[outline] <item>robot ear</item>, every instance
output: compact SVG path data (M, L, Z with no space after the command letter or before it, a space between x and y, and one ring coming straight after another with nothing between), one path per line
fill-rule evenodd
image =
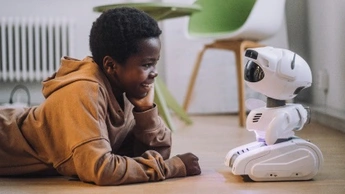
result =
M296 55L297 54L293 53L292 57L291 54L285 54L279 62L277 66L277 72L278 76L282 77L283 78L287 79L290 81L294 81L296 77L296 72L295 74L296 68Z
M291 69L293 70L295 67L295 62L296 54L294 54L293 59L291 63Z

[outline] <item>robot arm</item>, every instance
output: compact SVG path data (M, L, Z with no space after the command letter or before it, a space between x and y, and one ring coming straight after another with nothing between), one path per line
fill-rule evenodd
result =
M296 110L299 116L300 120L300 125L294 130L301 130L303 127L305 123L309 123L310 119L310 112L309 108L306 108L301 105L297 105L296 108Z
M291 104L283 110L281 111L276 112L275 116L272 119L267 128L265 136L265 140L268 145L271 145L277 142L278 139L286 139L290 138L294 136L294 131L302 129L304 125L308 119L308 113L307 111L302 105L298 104Z
M282 112L272 119L272 120L268 126L265 137L266 144L269 145L273 145L279 138L286 137L286 138L291 137L295 134L294 133L293 131L288 129L289 123L289 115L286 113Z

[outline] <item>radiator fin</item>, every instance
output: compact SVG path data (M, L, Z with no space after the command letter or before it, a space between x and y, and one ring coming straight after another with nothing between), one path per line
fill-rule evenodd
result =
M41 81L49 76L59 68L61 56L73 56L74 24L73 20L62 18L48 18L2 17L0 21L0 75L0 81Z

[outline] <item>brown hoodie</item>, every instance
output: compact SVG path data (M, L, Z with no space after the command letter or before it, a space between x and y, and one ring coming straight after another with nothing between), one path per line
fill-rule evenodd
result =
M169 130L158 115L157 106L145 112L134 112L132 104L125 98L125 110L121 109L112 92L111 87L105 76L89 56L82 61L65 57L62 61L61 67L54 75L43 82L43 94L46 99L41 105L29 108L0 108L0 175L17 175L31 173L44 172L54 169L60 174L70 176L78 176L82 181L94 183L98 185L115 185L139 182L156 181L174 177L186 176L186 169L181 159L175 156L169 159L171 146L171 135Z

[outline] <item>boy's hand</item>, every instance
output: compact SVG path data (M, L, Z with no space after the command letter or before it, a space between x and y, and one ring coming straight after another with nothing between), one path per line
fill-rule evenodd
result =
M198 157L191 153L184 153L186 154L177 155L182 161L184 164L186 168L187 176L190 176L197 175L201 174L201 170L198 161L199 160Z
M154 98L154 85L153 83L149 91L145 97L140 99L134 98L126 95L126 96L130 102L134 105L134 111L138 112L142 112L150 109L153 108Z

